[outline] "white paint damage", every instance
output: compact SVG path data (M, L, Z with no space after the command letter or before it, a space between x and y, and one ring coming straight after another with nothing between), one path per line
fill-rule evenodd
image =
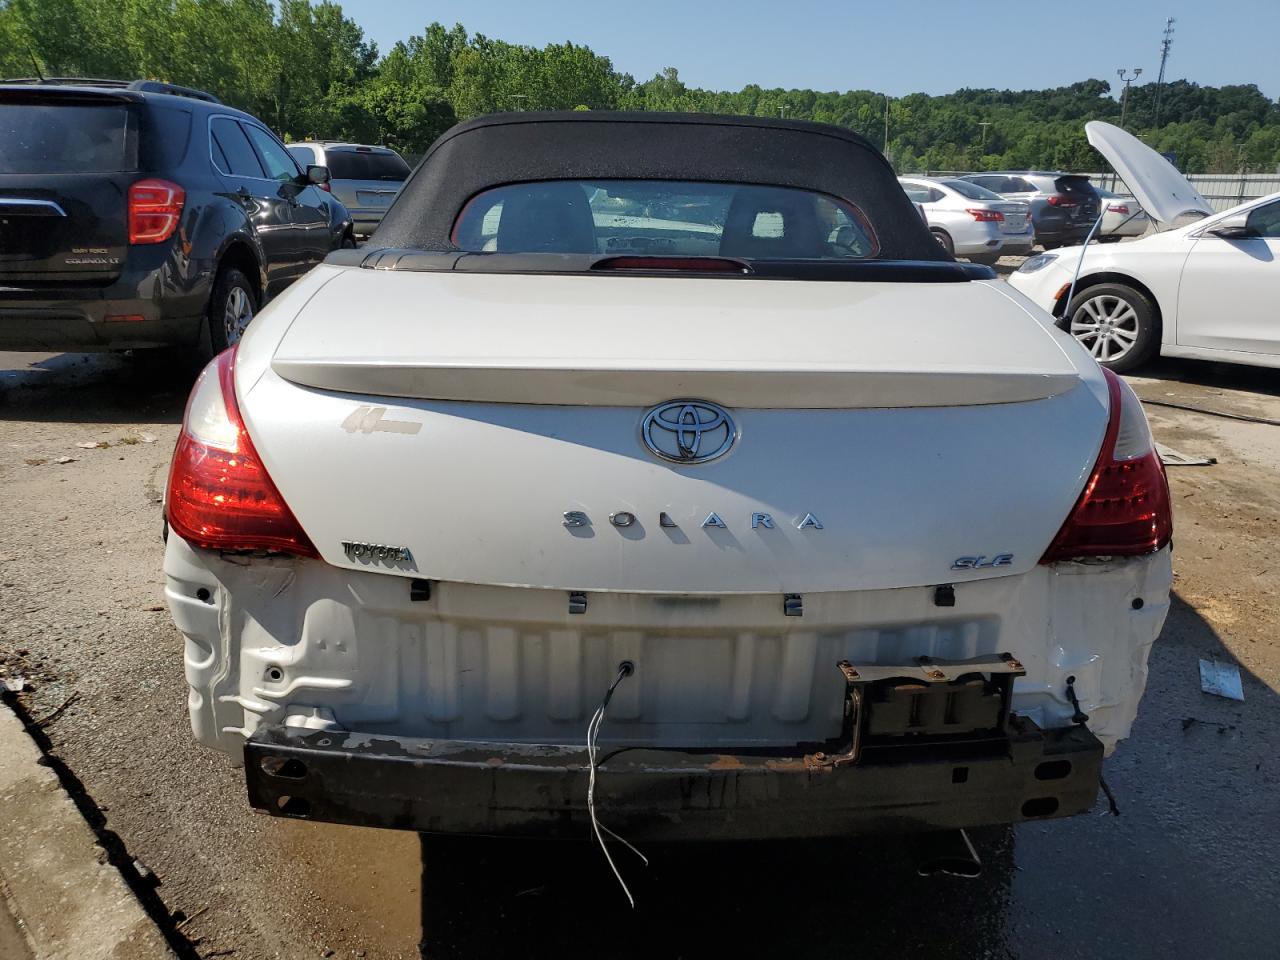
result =
M1010 651L1028 671L1016 684L1014 710L1046 727L1067 726L1073 713L1064 690L1071 675L1091 728L1111 752L1131 728L1146 681L1148 654L1168 611L1171 568L1168 547L1153 556L1088 564L1064 563L957 585L955 607L939 608L928 587L806 593L803 618L783 617L780 595L693 596L591 593L587 615L569 615L564 591L442 582L434 584L430 601L412 602L407 578L339 569L316 560L221 558L171 536L166 552L166 596L185 640L192 727L199 741L239 758L244 740L261 724L386 736L581 745L587 718L620 660L633 660L637 673L614 695L606 737L611 743L718 748L789 745L835 737L839 732L844 689L835 662L898 663L920 655L955 658Z

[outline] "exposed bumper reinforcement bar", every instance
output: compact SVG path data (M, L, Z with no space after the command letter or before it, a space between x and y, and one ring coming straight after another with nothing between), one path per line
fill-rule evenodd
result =
M1013 716L1004 735L958 741L864 746L858 764L816 767L802 756L750 751L729 754L631 748L608 752L601 762L596 804L603 820L632 839L675 840L825 837L877 832L951 829L1072 815L1089 810L1098 794L1103 746L1084 726L1042 731L1027 719ZM426 740L341 732L301 732L270 726L258 730L244 747L250 804L273 815L357 825L473 835L586 836L588 759L584 747Z

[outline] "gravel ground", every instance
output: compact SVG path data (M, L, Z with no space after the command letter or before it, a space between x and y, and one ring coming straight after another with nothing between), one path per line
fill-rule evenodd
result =
M1280 566L1280 429L1150 406L1157 437L1185 453L1217 456L1217 466L1177 468L1170 473L1177 511L1175 607L1153 655L1150 687L1133 737L1107 766L1123 812L1120 819L1099 815L982 833L976 839L989 869L974 883L918 878L896 844L751 845L652 851L649 871L633 868L640 909L630 913L590 846L420 840L414 835L275 820L250 813L239 773L222 757L194 746L187 727L180 638L162 607L160 492L186 388L124 358L0 353L0 479L5 497L0 539L0 673L26 675L34 686L20 700L32 717L45 718L52 746L127 852L155 872L155 905L172 916L189 957L411 957L424 936L428 956L682 956L725 947L749 955L848 956L856 945L870 954L945 957L1276 957L1280 802L1280 709L1280 646L1276 643ZM1274 372L1188 362L1162 362L1133 384L1146 399L1280 418L1280 386ZM1196 660L1209 655L1239 663L1246 680L1244 704L1210 698L1199 691Z

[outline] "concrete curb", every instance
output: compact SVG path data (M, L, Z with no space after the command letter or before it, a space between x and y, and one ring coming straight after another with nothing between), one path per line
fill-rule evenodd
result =
M0 893L28 941L35 960L175 960L169 945L113 865L53 770L42 763L42 752L9 706L0 703Z

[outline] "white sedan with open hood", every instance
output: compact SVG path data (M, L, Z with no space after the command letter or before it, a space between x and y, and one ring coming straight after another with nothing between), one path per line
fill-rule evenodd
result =
M1118 371L1134 369L1157 355L1225 361L1280 368L1280 323L1275 306L1280 299L1280 192L1215 214L1209 202L1162 156L1123 130L1096 120L1086 125L1088 139L1109 161L1160 230L1125 244L1063 248L1027 259L1010 279L1013 286L1057 318L1101 364Z
M1146 680L1148 653L1169 608L1171 518L1165 475L1134 393L986 267L954 263L931 237L879 153L857 135L824 125L753 118L588 112L505 115L460 124L431 147L367 248L333 255L260 313L239 345L210 363L191 395L167 489L166 597L185 639L191 722L199 741L243 760L252 804L274 815L428 831L584 836L599 821L634 839L842 835L860 831L942 829L1076 814L1094 805L1104 755L1129 733Z

